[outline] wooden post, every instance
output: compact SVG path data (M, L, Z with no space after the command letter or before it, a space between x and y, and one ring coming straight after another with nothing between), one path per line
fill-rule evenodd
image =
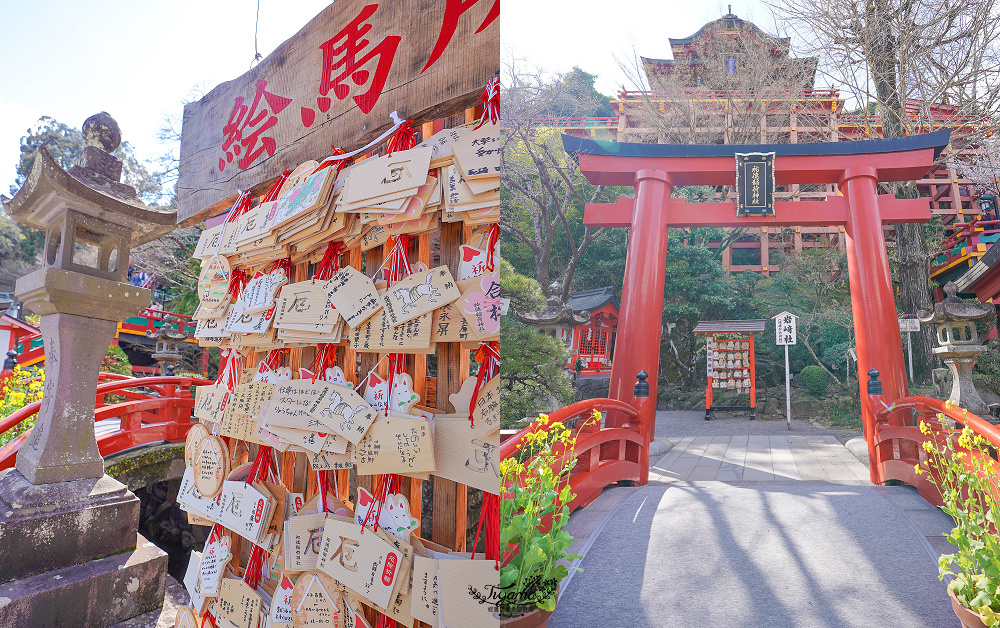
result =
M467 508L467 487L441 477L435 477L433 493L432 540L458 551L465 550ZM437 343L437 408L447 409L448 396L459 391L462 381L469 375L469 351L463 348L460 343ZM453 275L457 277L461 260L460 247L463 241L463 223L442 223L441 228L441 263L448 266Z
M349 345L344 348L343 368L347 381L354 383L357 390L360 386L360 379L361 375L357 374L357 352ZM346 264L359 271L365 254L356 247L348 250Z

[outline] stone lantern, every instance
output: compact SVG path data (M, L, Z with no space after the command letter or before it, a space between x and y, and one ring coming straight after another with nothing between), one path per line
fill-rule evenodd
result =
M120 182L122 163L111 154L120 144L121 134L115 120L103 112L87 119L82 126L86 147L70 169L63 170L42 146L24 183L12 199L0 197L5 211L20 223L45 231L44 267L17 280L15 295L40 317L46 352L46 375L42 402L35 424L17 456L15 468L0 473L0 596L8 602L0 607L0 626L10 619L17 625L110 625L162 604L165 554L137 535L139 502L127 487L104 473L104 464L95 439L94 416L96 388L102 360L119 322L149 306L151 291L124 283L131 248L154 239L174 228L176 213L153 210L138 200L134 189Z
M916 317L923 323L933 323L937 325L937 340L940 346L933 349L934 353L941 357L952 373L952 390L948 401L986 419L990 418L988 406L980 396L973 383L972 372L977 356L986 351L986 346L980 344L975 322L990 317L995 309L991 306L984 307L965 302L956 296L958 286L953 282L949 282L943 287L947 297L941 302L934 304L934 310L919 310Z
M178 323L178 330L173 330L170 324L175 318L170 315L166 315L160 328L154 334L147 330L145 333L147 337L156 339L156 351L152 356L157 362L160 376L167 375L168 368L173 369L180 360L182 356L178 348L178 342L186 340L189 335L181 330L181 323Z

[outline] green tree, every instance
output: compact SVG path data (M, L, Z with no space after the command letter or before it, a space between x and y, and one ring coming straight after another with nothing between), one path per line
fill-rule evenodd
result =
M543 97L548 101L542 112L544 116L557 117L611 117L616 115L612 106L610 97L598 92L594 86L597 76L575 66L568 73L560 75L546 87Z
M746 306L748 299L739 289L737 279L726 274L721 264L721 250L707 247L710 240L722 238L726 235L721 228L693 228L686 230L672 229L669 233L664 285L663 319L664 329L661 356L661 373L665 378L690 387L704 374L704 368L696 368L702 355L703 339L695 336L694 329L699 320L714 320L752 318L755 312Z
M571 402L573 393L570 383L562 367L568 359L569 350L562 342L517 321L511 316L503 316L501 320L501 393L501 426L509 427L526 417ZM512 300L512 306L527 312L541 307L544 301L540 287L533 279L517 274L509 263L501 259L498 266L503 294Z
M503 176L501 196L503 242L500 249L517 271L536 278L545 296L558 296L565 304L575 283L575 274L589 247L608 232L603 228L592 229L583 224L583 210L586 203L612 201L619 191L590 184L580 171L577 162L563 150L560 134L557 130L538 126L537 119L556 115L587 115L597 107L600 99L581 87L587 84L593 93L593 80L585 73L571 73L570 78L560 77L554 80L514 71L509 85L505 85L504 120L507 139L503 149Z

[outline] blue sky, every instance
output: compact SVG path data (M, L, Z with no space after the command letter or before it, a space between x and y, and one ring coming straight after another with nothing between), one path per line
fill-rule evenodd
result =
M140 159L152 159L167 149L155 138L166 114L180 118L183 101L195 86L209 88L247 72L254 55L254 27L257 1L181 0L89 0L85 2L60 0L0 0L0 193L5 193L14 180L20 137L43 114L78 128L89 115L106 109L119 123L124 139L132 143ZM258 48L265 56L329 4L329 0L261 0Z
M171 0L163 3L144 0L35 1L0 0L0 185L0 193L6 193L15 176L20 137L43 114L78 128L87 116L105 109L116 119L141 160L152 160L166 149L155 137L167 114L180 118L182 102L197 85L207 89L245 73L254 55L255 0ZM628 58L634 49L644 56L669 57L668 37L684 37L725 13L728 2L625 0L593 5L565 0L504 0L501 16L502 56L506 59L512 55L548 72L566 71L577 65L599 76L598 88L612 94L625 80L614 57ZM265 56L329 4L328 0L260 0L259 50ZM760 0L733 0L734 13L753 20L765 30L774 31L770 11Z

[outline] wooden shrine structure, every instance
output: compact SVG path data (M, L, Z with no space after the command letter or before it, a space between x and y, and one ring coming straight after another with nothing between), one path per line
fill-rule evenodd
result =
M699 321L693 333L706 335L706 351L707 375L705 420L711 420L715 411L749 411L751 420L756 420L756 386L755 333L763 333L765 320L761 319L741 320ZM716 391L729 391L748 396L748 405L714 405Z

